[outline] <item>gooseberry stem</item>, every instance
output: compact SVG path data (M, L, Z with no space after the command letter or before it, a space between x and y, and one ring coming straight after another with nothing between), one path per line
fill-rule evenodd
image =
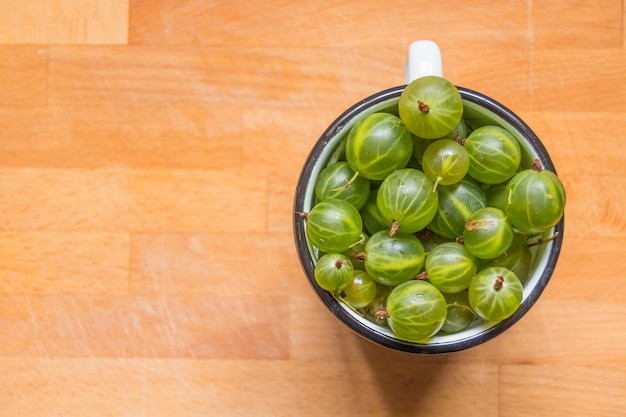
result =
M396 220L394 220L390 229L389 234L390 237L393 237L399 229L400 225Z
M302 218L306 220L308 218L309 214L309 213L304 212L300 212L296 211L295 214L299 215Z
M346 305L349 309L357 314L361 317L365 317L365 314L359 311L347 301L344 297L346 296L344 292L343 291L335 295L335 298Z
M537 172L541 172L543 169L541 161L537 158L533 161L532 167L531 167L533 171Z
M428 273L425 271L424 271L420 273L413 279L420 280L427 280L428 278Z
M353 247L358 245L360 244L364 244L366 241L365 237L363 237L357 241L349 246L349 249L353 248Z
M559 236L559 232L555 232L552 236L546 239L544 239L540 238L536 241L528 244L528 247L531 247L545 244L550 242L557 238Z
M358 178L359 174L359 172L355 172L355 174L343 185L339 187L337 187L331 190L331 192L334 192L342 190L347 188Z
M481 227L489 227L494 225L494 222L490 220L481 221L477 221L470 219L466 222L465 228L468 232L476 228Z
M440 182L442 178L440 177L438 177L434 184L432 192L436 192L437 190L438 185Z
M429 105L425 103L420 100L418 100L418 106L419 110L423 112L424 113L428 113L430 110Z
M501 290L503 286L504 278L503 276L498 276L495 281L493 288L495 291L499 291Z
M455 302L447 304L448 309L449 308L453 306L460 307L467 311L471 312L475 317L479 317L474 311L471 307Z
M378 320L382 320L390 317L388 311L383 309L382 309L375 312L375 318Z
M352 258L360 262L364 262L366 257L365 253L363 252L359 252L361 253L356 253L351 255Z

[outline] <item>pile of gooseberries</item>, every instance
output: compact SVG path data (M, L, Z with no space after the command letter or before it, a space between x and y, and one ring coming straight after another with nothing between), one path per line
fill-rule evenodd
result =
M400 95L396 112L375 112L360 119L352 126L344 141L343 154L326 165L315 180L313 205L309 213L300 213L306 220L305 233L317 256L314 273L316 285L332 294L354 312L376 324L388 327L398 339L424 344L436 334L452 334L466 329L476 322L499 322L513 315L522 302L524 286L529 278L533 257L532 246L542 244L554 237L546 235L563 217L566 195L562 183L554 173L544 169L540 160L535 159L531 166L522 166L522 151L516 138L501 125L474 125L464 117L464 107L458 88L442 77L429 76L419 78L407 85Z

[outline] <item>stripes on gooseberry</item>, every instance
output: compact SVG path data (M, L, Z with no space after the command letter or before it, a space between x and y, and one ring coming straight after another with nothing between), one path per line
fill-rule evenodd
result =
M334 292L342 289L348 285L352 281L354 274L354 269L352 264L348 257L342 254L330 253L322 256L315 265L314 272L315 280L320 287L330 292Z
M516 139L506 130L498 126L482 126L473 131L463 143L470 159L469 175L478 181L487 184L495 184L503 182L510 179L514 175L518 168L521 161L521 149Z
M399 117L389 113L378 112L369 115L355 124L350 130L346 143L345 152L347 161L357 174L371 180L382 180L392 172L405 166L408 162L412 155L413 145L412 135L402 123Z
M512 224L521 232L530 234L543 232L556 225L563 215L566 195L563 186L559 179L554 173L540 169L540 164L537 159L535 167L517 173L509 182L506 189L506 211Z
M340 161L329 165L322 170L318 176L315 184L314 191L316 198L321 201L332 199L339 199L344 200L354 205L356 209L361 209L366 202L370 192L370 181L364 177L354 177L355 173L346 161Z
M445 293L456 293L466 289L477 270L477 265L475 259L467 249L461 244L454 242L448 242L435 246L427 256L425 263L425 269L429 282L441 291Z
M482 259L488 259L497 257L504 253L512 243L514 234L512 227L506 218L505 214L499 209L491 207L485 207L474 212L466 223L463 235L464 244L473 256Z
M362 220L360 214L352 204L342 200L328 200L317 203L306 216L306 234L312 244L320 250L326 252L341 252L345 251L352 245L356 243L361 239L362 227Z
M413 342L423 341L438 332L444 324L447 313L447 304L443 295L430 283L423 281L409 281L395 287L388 296L386 307L386 313L389 326L398 338Z
M486 206L486 196L480 187L472 180L465 178L458 183L446 186L440 186L437 191L438 195L438 205L437 210L433 218L428 227L434 232L444 237L454 239L462 234L465 224L471 215L477 210Z
M389 175L380 185L377 197L377 206L380 213L387 221L388 226L395 226L399 230L406 232L413 233L423 229L430 223L435 215L438 204L438 195L433 189L434 183L426 177L425 173L413 168L406 168L396 171Z
M399 232L393 236L389 236L388 231L384 230L376 233L369 238L365 245L365 260L364 264L366 272L377 282L384 285L396 285L414 278L420 271L424 263L426 255L423 246L417 237L411 234Z
M412 81L403 91L398 102L398 109L400 117L406 126L414 135L428 139L436 139L448 134L459 124L463 114L463 105L461 96L456 86L444 78L436 76L425 76Z
M511 316L518 308L522 300L523 294L523 288L521 282L513 272L505 268L499 267L490 267L480 272L473 278L468 291L468 297L471 307L478 316L486 320L495 321L501 321Z
M529 277L532 258L532 254L530 250L526 235L515 233L513 240L506 252L498 257L485 260L478 260L477 262L480 270L490 267L497 266L507 268L513 272L524 285Z

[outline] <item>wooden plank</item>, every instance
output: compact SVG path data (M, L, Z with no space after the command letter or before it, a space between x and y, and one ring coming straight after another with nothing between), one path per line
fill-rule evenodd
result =
M626 289L626 281L616 278L615 271L620 271L626 267L626 258L624 254L626 246L626 240L623 236L610 238L585 236L581 237L574 237L568 233L564 241L554 277L547 288L546 293L551 300L567 301L582 300L587 301L604 300L608 303L619 303L623 298L623 293ZM577 224L574 220L573 227Z
M592 175L580 174L560 175L567 193L567 198L565 212L565 232L568 236L581 238L588 237L622 238L626 229L626 219L623 215L626 204L626 196L621 191L626 184L626 179L615 175L611 174Z
M132 250L130 259L131 279L130 290L132 294L199 295L230 298L256 294L261 297L275 295L290 296L293 281L301 271L296 257L295 248L291 234L243 234L234 229L232 233L214 234L143 234L133 235L131 243ZM272 306L262 305L258 314L272 314Z
M576 366L593 366L618 367L626 363L626 353L622 347L626 341L626 325L620 321L616 321L614 317L622 315L622 300L615 301L600 299L585 300L581 297L575 300L564 300L554 299L559 296L550 288L524 317L497 340L499 347L494 353L494 357L502 364L516 363L535 365L539 368L545 365ZM562 275L555 275L552 279L565 281L559 285L565 285L573 278Z
M217 47L178 48L172 47L111 47L103 50L69 47L53 47L50 51L49 101L54 106L202 107L304 108L314 112L320 109L332 109L337 114L362 99L379 91L402 84L405 50L391 50L388 59L382 60L366 48L345 49L337 48L297 48L286 57L279 48L268 47L245 50ZM529 50L512 50L493 55L488 48L467 50L455 47L445 58L445 62L463 62L463 65L445 65L444 74L454 83L483 93L501 102L516 112L534 111L615 112L626 107L626 76L620 69L626 62L626 52L621 49L557 49L530 54ZM509 69L512 65L521 68L519 75L512 79ZM563 66L564 62L575 62L577 65ZM594 82L594 89L585 88L590 82Z
M129 271L128 262L130 250L128 234L92 233L54 233L20 232L20 233L0 233L0 294L81 294L122 295L128 293Z
M246 167L268 171L268 227L271 232L280 233L291 233L293 229L293 204L298 178L307 158L313 147L324 131L339 114L329 110L312 108L309 112L298 109L255 109L247 108L243 110L244 144L242 151L242 158ZM271 137L272 141L259 141L258 137Z
M399 56L397 62L387 62L374 59L366 50L339 54L333 50L313 48L302 50L295 49L287 57L280 48L258 48L242 50L225 47L195 48L153 47L108 47L96 49L58 46L50 49L49 103L54 106L107 106L184 108L211 107L257 108L262 107L278 108L303 107L310 111L339 103L338 111L379 90L402 83L402 69L404 56ZM358 75L348 70L357 67L368 67L369 71ZM393 76L388 83L381 82L380 75L387 73Z
M327 128L345 109L337 111L321 108L313 108L306 110L299 108L292 109L286 108L274 109L247 107L241 110L244 133L242 153L245 166L253 168L270 169L277 174L282 171L292 175L299 172L317 140ZM258 138L273 138L268 141L262 141Z
M542 367L522 365L506 365L501 368L499 397L501 417L529 416L547 416L564 415L580 417L587 416L609 417L621 415L626 405L626 371L623 367L583 366L550 366ZM519 395L521 391L525 395Z
M595 49L575 48L567 45L557 48L532 50L524 48L516 49L494 55L488 45L470 49L453 47L447 55L442 51L444 55L444 75L456 84L482 93L500 102L515 112L538 112L542 111L587 113L602 112L620 112L626 109L626 92L624 88L626 76L621 69L626 64L626 50L600 47ZM511 67L517 67L516 75L512 75ZM463 65L453 65L458 61Z
M600 154L601 148L594 139L599 135L606 137L608 141L613 142L612 135L621 117L620 113L592 112L587 113L577 112L526 112L522 111L517 114L533 130L548 152L558 174L565 175L584 173L589 174L607 172L607 168L620 166L626 163L626 158L618 153L609 153ZM590 153L589 158L581 159L578 155ZM581 123L580 120L589 120L589 123ZM602 164L594 165L601 160ZM595 159L601 154L602 158Z
M128 0L115 0L111 1L93 0L42 0L35 2L26 2L18 0L0 0L0 15L8 17L0 28L0 43L9 44L83 44L87 45L102 44L126 44L128 36L128 29L129 11Z
M0 108L0 124L3 128L3 139L0 143L0 166L22 168L67 168L86 169L109 168L157 169L164 168L208 169L238 171L242 169L242 144L246 134L242 128L242 111L238 109L210 109L144 108L132 109L113 107L88 108L45 107L33 109Z
M0 340L12 340L0 346L0 356L77 357L164 357L257 359L261 358L284 359L288 356L288 323L285 319L289 309L283 297L265 296L266 303L273 306L269 314L259 314L258 298L248 296L236 297L128 297L97 295L45 296L10 296L0 296Z
M183 413L188 416L222 415L247 417L251 416L290 415L296 409L299 416L337 415L406 416L430 413L452 415L461 408L468 417L497 417L497 366L482 367L472 364L434 365L424 361L389 364L374 361L361 367L349 360L332 366L322 363L278 360L226 360L90 359L0 359L0 372L12 376L11 383L0 388L0 406L11 415L45 416L52 415L107 414L165 416Z
M133 170L111 169L86 170L58 169L7 169L0 170L0 183L5 184L0 190L0 212L6 213L0 221L0 229L4 231L69 231L91 232L96 231L117 232L141 231L229 233L236 227L239 232L257 233L266 231L266 178L264 173L246 171L236 172L216 170Z
M0 101L0 108L29 108L47 105L47 79L48 51L46 47L28 46L17 46L3 45L0 49Z
M231 2L226 6L196 0L187 2L182 6L174 0L163 1L156 4L147 0L133 0L131 4L131 19L130 42L137 44L195 44L218 45L232 44L240 46L275 45L299 47L315 40L315 44L325 47L334 46L351 47L365 45L374 48L386 48L391 44L407 44L417 37L433 38L447 48L457 48L460 41L468 45L488 45L503 51L513 45L528 45L551 48L574 44L578 48L621 47L622 32L621 21L621 0L604 0L599 2L579 1L572 5L556 2L538 4L531 2L519 2L500 4L494 8L493 3L484 0L472 2L471 8L466 5L444 4L431 8L427 2L403 0L385 4L369 1L348 1L339 3L327 0L307 4L279 1L271 7L240 1Z
M589 48L593 49L601 45L608 47L619 48L621 44L619 33L622 28L622 23L619 16L622 6L620 0L605 0L595 1L580 0L567 4L557 1L539 3L531 2L525 3L528 10L527 23L530 33L529 40L534 47L547 48L562 47L566 45L575 45L579 49ZM602 34L594 31L595 25L606 25ZM595 35L589 35L595 32Z
M540 53L533 56L535 62L530 70L533 78L532 90L541 100L529 100L529 104L541 110L564 111L564 110L587 113L600 112L620 112L626 110L626 99L622 90L626 76L621 69L626 61L626 52L622 50L603 49L583 50L569 48L558 51L544 50ZM590 83L594 87L589 89Z
M292 172L283 170L278 170L268 178L268 230L274 233L292 233L295 213L294 209L294 205L297 182L299 171Z

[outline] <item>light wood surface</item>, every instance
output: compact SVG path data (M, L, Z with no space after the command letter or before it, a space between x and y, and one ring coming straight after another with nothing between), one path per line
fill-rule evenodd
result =
M477 416L620 416L626 413L626 194L626 61L623 1L372 1L108 0L0 0L0 397L0 416ZM410 41L433 38L442 50L445 76L458 85L483 92L515 110L544 141L568 190L564 247L553 279L534 308L505 334L475 349L443 356L417 356L378 347L345 329L319 302L304 276L295 253L291 225L294 188L305 157L323 130L344 109L374 92L402 84L405 55Z

